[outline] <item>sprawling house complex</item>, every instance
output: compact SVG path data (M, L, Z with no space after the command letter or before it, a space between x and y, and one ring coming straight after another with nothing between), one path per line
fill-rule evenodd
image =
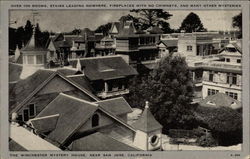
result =
M28 44L20 49L16 46L15 55L9 59L9 115L11 132L9 145L11 150L19 149L24 150L38 150L30 145L32 141L20 139L20 134L30 137L39 144L38 149L43 150L95 151L117 151L162 150L162 126L151 113L148 102L145 103L145 107L135 121L129 122L129 115L133 110L124 97L130 93L128 82L131 78L157 68L160 61L167 56L180 56L184 57L193 76L195 91L193 103L198 103L202 106L215 108L222 107L229 107L240 112L242 108L242 52L240 42L231 35L214 32L203 32L163 34L162 29L157 26L150 27L146 30L136 29L133 21L125 20L113 22L111 28L105 36L101 33L96 33L86 28L76 35L69 35L61 33L51 35L45 47L37 47L35 39L35 30Z

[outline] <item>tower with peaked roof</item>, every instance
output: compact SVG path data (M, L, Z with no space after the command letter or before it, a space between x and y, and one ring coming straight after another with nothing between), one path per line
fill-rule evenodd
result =
M131 125L137 129L134 140L134 145L139 148L143 150L156 150L161 149L162 144L161 140L162 132L162 125L156 120L152 114L149 109L149 104L150 103L146 102L145 108L142 114L138 120L134 123Z
M20 77L21 79L25 79L27 77L31 75L39 69L44 68L46 64L46 55L48 51L46 48L40 47L36 45L35 40L35 28L34 28L32 36L30 40L25 47L21 49L21 52L23 56L23 69Z

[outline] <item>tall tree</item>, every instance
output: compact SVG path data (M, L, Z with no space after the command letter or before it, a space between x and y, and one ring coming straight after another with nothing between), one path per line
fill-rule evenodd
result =
M239 37L237 38L242 38L242 13L239 14L233 17L233 21L232 25L234 28L238 28L240 32Z
M170 30L167 20L173 15L168 12L163 10L164 9L134 9L136 10L131 10L131 12L134 12L138 14L138 17L136 17L141 25L141 29L144 30L150 28L148 27L158 26L162 27L163 31L164 29L165 31Z
M204 28L202 23L198 15L192 12L183 20L183 21L180 28L179 29L180 31L184 31L189 33L194 32L203 32L208 30Z
M24 43L26 46L27 43L30 39L32 35L33 31L33 26L29 20L28 19L24 28L24 33L25 31L24 38Z
M163 131L165 132L171 128L190 128L194 126L195 119L191 111L191 103L193 95L193 85L191 76L184 58L177 56L169 56L160 62L159 68L154 70L150 72L148 76L138 77L131 82L129 88L131 93L128 95L127 100L133 107L137 107L142 108L144 105L144 103L147 99L150 103L150 107L151 111L155 117L163 126Z
M36 25L35 31L36 37L35 35L36 46L39 47L46 47L47 42L49 38L49 33L48 31L44 31L42 32L38 23Z
M98 27L97 28L95 31L97 33L103 33L103 35L107 36L109 32L110 28L111 30L112 23L106 23L108 24L101 25Z

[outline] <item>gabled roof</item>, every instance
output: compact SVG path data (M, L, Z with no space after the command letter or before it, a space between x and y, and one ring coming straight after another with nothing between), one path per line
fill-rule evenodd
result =
M105 80L110 79L119 78L132 75L137 75L137 72L133 67L129 65L123 60L121 56L116 56L108 56L102 57L86 58L80 59L81 66L83 69L85 75L91 80ZM71 60L70 63L74 68L76 68L77 62L77 60Z
M99 106L115 115L119 115L123 114L130 113L132 112L132 108L130 106L123 97L117 97L119 98L114 98L100 101L96 102Z
M139 150L126 144L116 140L106 135L99 132L95 132L97 133L94 133L85 137L78 139L72 142L71 149L73 151L137 151Z
M88 90L91 90L89 91L94 92L94 90L90 83L91 82L87 79L85 75L81 74L77 75L69 76L67 77L69 78L76 83L85 88Z
M42 117L44 117L52 115L59 114L55 129L50 133L48 134L48 138L52 140L60 143L63 144L82 124L86 122L93 113L98 109L97 105L94 104L81 99L70 96L63 93L60 93L51 103L38 114L37 118ZM46 121L46 123L49 128L50 123Z
M44 87L51 79L57 75L64 79L66 81L73 85L85 93L90 97L96 101L100 100L99 99L89 91L85 88L72 80L69 78L68 78L58 71L54 71L45 69L40 69L42 70L39 70L27 78L22 80L19 80L15 85L11 91L10 93L9 91L10 98L15 100L15 104L10 105L9 108L10 113L11 113L17 110L31 98L33 97L35 93L36 93Z
M12 82L20 80L20 76L23 68L22 65L13 63L9 63L9 82Z
M167 47L177 47L178 41L178 39L170 39L172 40L169 39L167 40L161 40L158 44L162 43Z
M45 70L39 70L32 75L25 79L21 80L20 80L17 82L11 92L11 89L9 93L10 98L15 99L15 104L9 106L9 110L11 111L15 108L22 102L36 89L44 82L51 77L54 72L55 71Z
M210 96L208 96L199 103L201 106L212 107L229 107L233 109L238 109L242 107L242 105L240 101L236 100L229 96L223 93L218 93Z
M51 131L55 129L56 127L59 116L59 114L55 114L55 115L40 117L40 118L31 119L30 121L35 129L36 129L38 133L42 133Z
M155 130L163 128L162 127L162 125L157 121L156 120L150 111L149 108L145 108L142 114L138 120L134 123L131 125L135 128L144 132L150 132Z
M120 33L120 29L121 27L120 22L113 22L110 30L109 33L113 33L114 31L115 28L116 30L118 35L119 31Z
M29 151L26 149L22 146L10 138L9 141L9 150L12 151Z

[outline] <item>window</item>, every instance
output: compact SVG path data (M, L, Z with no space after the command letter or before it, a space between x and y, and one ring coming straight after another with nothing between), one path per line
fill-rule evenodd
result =
M157 135L155 135L151 137L150 142L152 146L158 145L157 144L159 141L159 139Z
M241 63L241 59L237 59L237 63Z
M43 56L41 55L37 55L36 58L37 58L36 61L37 59L36 63L39 64L43 64Z
M236 100L238 100L238 94L237 93L229 92L225 92L227 95L235 99Z
M208 89L208 94L207 92L208 96L216 94L220 91L218 90L212 89Z
M214 80L214 72L210 71L209 72L209 81L213 82Z
M29 110L28 109L24 109L23 112L23 121L28 121L29 119Z
M187 51L192 51L192 46L188 45L187 47Z
M28 61L27 59L28 63L29 64L34 64L34 56L30 55L27 56Z
M29 107L29 115L30 117L35 116L35 104L30 104Z
M230 59L228 58L226 58L226 62L230 62Z
M237 75L232 73L228 73L227 76L227 83L230 84L235 84L236 86L237 82Z
M94 114L92 117L92 127L95 127L99 125L99 115L98 114Z

